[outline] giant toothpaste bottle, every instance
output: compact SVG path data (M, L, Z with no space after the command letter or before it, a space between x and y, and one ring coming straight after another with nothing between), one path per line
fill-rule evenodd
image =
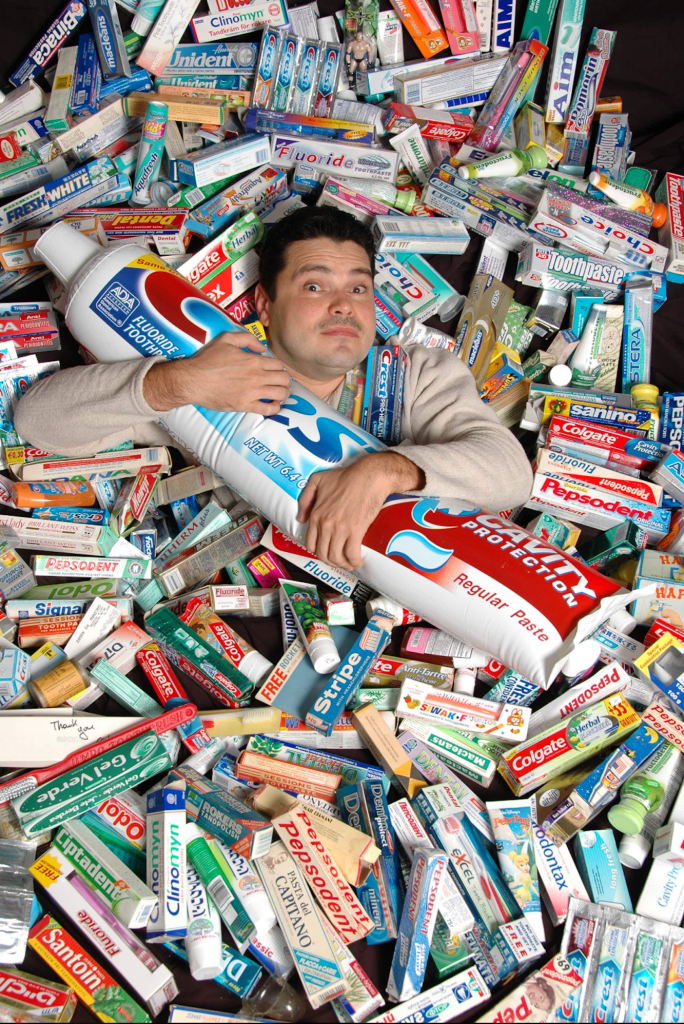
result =
M444 631L485 652L546 689L576 644L632 598L617 583L503 518L454 500L411 495L391 495L364 537L361 579ZM106 250L68 225L56 223L36 243L36 254L68 288L66 323L73 335L94 358L107 363L155 354L173 358L189 356L223 332L244 330L159 257L132 243ZM225 413L190 405L159 414L159 424L284 532L304 544L307 526L297 522L299 495L313 473L350 464L363 454L384 450L384 445L292 380L291 394L277 415L266 417L250 413Z

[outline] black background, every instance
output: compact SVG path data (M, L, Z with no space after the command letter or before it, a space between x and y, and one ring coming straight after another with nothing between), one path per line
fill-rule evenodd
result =
M587 0L580 52L580 61L593 26L617 31L617 39L602 92L604 96L621 95L633 135L632 143L637 165L684 174L684 48L684 6L680 0L645 3L640 0ZM655 315L652 381L663 390L684 390L684 288L669 283L667 301ZM5 0L2 23L2 84L6 89L10 75L62 8L44 0ZM185 965L164 949L156 947L155 952L174 972L180 991L176 1003L228 1011L240 1008L237 1000L213 982L194 982ZM279 621L272 619L228 620L271 660L276 661L282 652ZM436 257L435 266L458 289L466 293L479 256L482 241L475 236L466 254L460 257ZM384 992L394 944L371 948L361 941L353 950L377 987ZM212 707L211 699L186 676L181 679L200 709ZM52 974L43 961L30 951L22 968L43 977ZM512 794L498 776L489 789L480 793L484 799L503 799ZM74 343L63 330L62 366L79 362ZM635 905L647 871L625 871ZM46 298L40 281L9 298L17 300ZM554 930L545 914L549 957L559 948L561 929ZM105 697L90 709L105 714L120 714L120 707ZM316 1012L309 1009L305 1020L325 1022L336 1020L329 1007ZM339 0L317 0L321 15L333 14L341 5ZM420 57L412 41L404 31L405 59ZM45 909L62 918L38 885L38 896ZM529 304L533 291L517 286L516 299ZM93 1019L80 1002L73 1020L80 1022ZM69 921L63 920L69 931L88 948L89 944ZM518 0L517 27L519 32L526 6L523 0ZM513 286L514 260L510 259L506 282ZM124 32L128 27L131 15L119 9ZM396 630L392 648L398 654L401 631ZM608 827L603 816L591 825L595 828ZM138 669L133 676L150 691ZM364 759L364 752L350 752L359 759ZM91 29L86 18L80 31Z

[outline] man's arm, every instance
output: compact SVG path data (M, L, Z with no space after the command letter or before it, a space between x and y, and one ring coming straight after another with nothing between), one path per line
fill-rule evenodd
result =
M172 438L155 423L158 413L187 404L197 404L221 411L250 411L269 415L276 412L289 393L289 376L280 360L263 357L267 347L247 332L231 332L217 338L190 358L171 361L158 357L72 368L59 372L35 384L20 401L15 412L15 426L19 434L36 446L59 454L86 455L129 439L141 444L170 444Z
M155 423L156 412L145 399L143 388L144 377L158 360L150 358L113 363L74 367L60 371L38 382L22 397L15 410L14 423L18 434L36 447L58 454L73 456L85 456L128 440L145 445L163 445L173 443L169 435Z
M325 562L348 569L362 566L361 545L366 531L390 494L408 492L461 500L494 511L517 506L528 499L532 482L531 468L521 445L479 398L472 373L453 353L411 346L404 388L403 444L386 452L363 456L350 466L314 474L300 497L299 522L310 522L305 545Z
M425 478L424 493L447 498L452 497L494 511L515 507L527 501L532 485L532 473L529 461L521 445L510 431L502 426L493 410L480 400L472 373L460 359L449 352L414 345L408 349L409 363L405 380L401 446L397 449L423 471Z

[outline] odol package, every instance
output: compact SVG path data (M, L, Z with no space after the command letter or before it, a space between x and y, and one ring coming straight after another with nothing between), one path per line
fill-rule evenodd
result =
M0 785L0 856L21 893L2 967L1 1007L14 1014L48 1004L66 1021L80 998L101 1020L208 1014L169 1003L193 1000L188 978L222 986L252 1014L280 1000L294 1021L325 1005L344 1020L549 1019L555 1012L608 1021L678 1019L684 943L684 669L682 393L659 394L650 381L654 315L682 276L682 177L668 171L653 196L655 175L635 162L627 111L601 91L618 39L610 28L594 27L582 53L583 2L529 3L518 41L508 0L440 3L440 17L422 0L407 0L358 26L351 5L338 23L309 5L211 3L209 14L184 0L124 4L69 2L9 78L13 87L0 102L0 428L2 445L0 731L20 773ZM20 395L60 365L37 354L58 352L69 290L45 233L57 223L91 243L99 264L88 288L119 287L107 325L88 319L86 289L70 303L67 324L89 361L157 354L154 337L168 329L160 310L150 332L138 316L124 335L119 272L177 271L211 315L218 331L245 328L264 338L254 305L259 253L271 225L306 203L344 208L371 228L378 250L374 279L378 338L365 366L348 372L337 411L311 401L313 409L373 451L399 442L408 346L438 347L466 363L500 422L537 435L534 488L525 509L453 515L448 502L389 501L367 537L364 582L310 555L296 521L296 501L262 472L245 492L243 466L220 431L172 412L173 434L208 463L180 471L167 449L131 445L73 460L31 447L13 426ZM427 515L440 518L441 542L462 567L436 600L428 593L431 572L399 567L380 537L408 527L428 543ZM434 269L433 255L460 255L474 244L480 253L466 296ZM262 433L253 446L288 452L280 426L239 416L228 426ZM391 971L366 973L364 943L392 948ZM262 650L263 617L280 614L283 648ZM513 622L496 595L503 585L528 603ZM13 293L40 278L49 300L14 301ZM529 308L502 279L511 268L518 283L538 289ZM27 944L43 962L40 978L23 970ZM622 870L646 865L650 868L641 893ZM198 343L180 330L173 355L190 355ZM31 913L33 888L52 897L41 917ZM424 58L404 61L404 29ZM127 239L139 248L117 266L117 247ZM211 698L212 710L197 712L198 687ZM104 694L123 711L104 715Z

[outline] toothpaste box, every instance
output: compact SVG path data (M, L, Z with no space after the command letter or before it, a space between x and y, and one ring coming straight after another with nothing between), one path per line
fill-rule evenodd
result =
M567 916L571 897L589 901L589 896L574 862L568 844L558 848L549 838L543 828L535 825L534 830L535 856L538 871L543 887L542 892L546 906L554 926L563 924Z
M196 43L183 44L176 46L164 71L164 76L190 76L201 73L231 72L235 74L252 74L255 69L258 52L258 44L241 41L233 44L224 42L200 44Z
M628 890L623 868L619 857L613 829L580 831L575 838L574 845L575 858L580 875L589 893L591 901L597 904L613 906L629 913L633 912L631 897Z
M194 233L208 240L243 214L246 210L251 209L258 213L260 208L285 191L287 187L287 175L281 170L267 164L231 185L192 210L185 225Z
M399 67L394 73L394 96L398 103L429 107L440 101L454 99L460 99L462 107L484 102L505 65L508 54L496 53L464 58L436 66L436 61L430 61L428 65L419 65L412 70L404 71Z
M429 954L429 950L447 870L448 858L442 851L418 849L414 855L409 882L387 986L388 995L395 1001L402 1002L419 994L422 988Z
M636 913L670 925L679 926L684 916L684 861L672 862L663 858L653 859L650 870L635 909Z
M151 942L165 942L184 938L187 932L186 891L187 872L186 855L186 806L185 793L177 789L166 787L147 794L147 881L150 889L158 898L147 920L147 940Z
M403 404L403 393L404 375L408 361L407 355L399 345L372 346L368 357L363 405L362 425L369 433L390 445L399 444Z
M556 250L530 240L519 255L516 280L526 285L539 288L547 288L557 291L582 291L586 289L597 288L606 293L606 297L616 295L624 280L624 276L628 271L624 264L597 258L578 253L570 253L566 250Z
M275 27L288 25L288 15L286 3L282 0L247 0L247 4L239 9L231 7L226 3L221 9L224 13L214 13L193 18L190 23L193 38L197 43L204 44L238 35L271 25Z
M459 319L455 336L455 351L472 372L479 390L483 386L497 338L501 331L513 294L512 290L491 275L475 274L467 298Z
M623 180L627 165L632 134L629 127L627 114L613 112L600 114L597 136L593 154L591 170L604 174L614 181L619 182Z
M271 161L274 166L289 169L293 168L299 161L322 169L340 173L346 176L395 183L399 163L399 154L394 151L332 142L311 137L292 136L276 132L271 136L272 154Z
M71 34L76 29L87 13L87 5L80 0L72 0L65 7L50 26L17 69L9 77L10 82L17 87L29 80L36 78Z
M0 230L4 230L29 222L38 226L48 224L60 218L83 204L99 199L112 189L116 182L117 175L115 165L106 157L101 157L71 171L62 177L27 194L12 200L0 208Z
M440 1016L452 1018L475 1011L490 997L490 991L477 967L470 967L460 973L379 1015L369 1019L368 1024L399 1024L399 1022L437 1020Z
M684 503L684 454L680 451L672 451L663 458L651 472L650 478L663 487L671 498L680 503Z
M269 140L262 136L253 133L193 152L177 160L177 168L180 181L185 184L199 187L208 185L234 175L240 174L267 162L270 155Z
M545 474L535 473L532 493L524 507L558 514L571 521L602 530L606 530L625 520L629 520L646 532L650 543L656 543L664 538L669 530L671 514L669 510L652 506L626 497L616 497L606 492Z
M541 450L538 454L535 465L537 472L574 481L585 486L589 486L658 507L662 504L663 490L662 486L608 469L574 455L567 453L550 450Z
M499 764L499 770L517 796L522 796L535 789L545 780L571 768L630 734L640 725L640 717L622 693L618 692L546 730L532 739L513 748L504 755Z
M684 275L684 176L678 175L668 171L664 177L656 192L656 199L667 206L668 214L667 220L659 230L658 235L660 243L668 248L669 259L666 269L667 275Z
M7 1020L22 1021L66 1022L72 1020L77 1004L76 994L71 987L45 980L11 967L1 966L0 971L0 1005Z

